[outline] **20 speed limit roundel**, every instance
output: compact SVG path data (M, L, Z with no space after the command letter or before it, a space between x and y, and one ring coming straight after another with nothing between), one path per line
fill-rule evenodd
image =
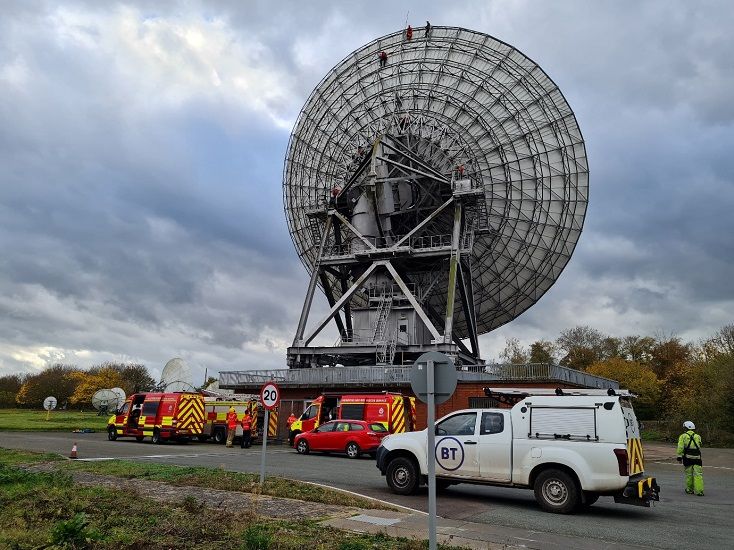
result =
M278 406L280 401L280 391L277 385L273 382L267 382L261 389L260 394L261 402L266 409L271 410Z

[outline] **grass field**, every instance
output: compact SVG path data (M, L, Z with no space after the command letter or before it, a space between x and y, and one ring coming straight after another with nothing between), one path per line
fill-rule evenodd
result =
M90 428L99 431L105 431L109 415L97 416L97 412L61 411L50 411L49 420L46 420L47 412L43 411L24 409L0 409L0 430L39 431L71 431L78 429Z
M74 483L68 472L38 473L21 470L16 465L22 462L46 462L49 456L0 449L0 544L0 548L175 548L192 547L204 549L235 548L250 550L366 550L370 549L415 550L426 548L426 541L409 540L379 535L366 535L350 533L324 526L313 520L292 521L274 520L259 516L254 511L234 512L204 508L191 498L182 499L181 503L167 504L150 500L137 493L107 488L82 486ZM158 477L176 478L164 470L157 473Z

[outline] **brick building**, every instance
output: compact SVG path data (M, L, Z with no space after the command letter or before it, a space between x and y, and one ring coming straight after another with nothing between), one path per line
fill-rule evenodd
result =
M281 390L281 404L278 419L278 438L286 439L286 419L291 412L299 416L313 399L323 393L336 393L395 392L413 396L410 384L410 367L386 366L370 366L366 367L327 367L308 369L229 371L220 371L219 388L233 390L239 394L257 394L264 383L271 380L276 382ZM482 365L457 367L458 380L456 391L450 399L437 406L436 419L454 410L466 408L497 406L493 399L485 397L484 388L499 389L503 387L542 388L619 388L619 382L553 364L530 364L526 365ZM426 426L426 406L418 400L417 409L417 423L420 430Z

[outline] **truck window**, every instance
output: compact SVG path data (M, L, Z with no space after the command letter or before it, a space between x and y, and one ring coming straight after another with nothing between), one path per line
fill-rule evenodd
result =
M300 419L303 420L308 420L316 417L316 416L318 412L318 407L314 405L310 405L302 415Z
M156 416L158 409L160 401L147 401L143 403L142 416Z
M364 417L364 404L343 404L341 407L341 418L348 420L362 420Z
M500 413L483 412L482 417L480 431L480 435L487 435L500 433L504 431L504 415Z
M448 418L436 425L436 435L474 435L477 413L461 413Z
M123 405L119 412L119 414L125 414L128 412L130 405L129 401L123 404Z

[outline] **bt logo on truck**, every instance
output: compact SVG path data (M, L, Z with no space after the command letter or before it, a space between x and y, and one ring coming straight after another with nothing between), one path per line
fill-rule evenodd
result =
M447 471L454 471L460 468L464 461L464 450L459 440L454 437L445 437L437 441L435 453L436 460L439 467Z

